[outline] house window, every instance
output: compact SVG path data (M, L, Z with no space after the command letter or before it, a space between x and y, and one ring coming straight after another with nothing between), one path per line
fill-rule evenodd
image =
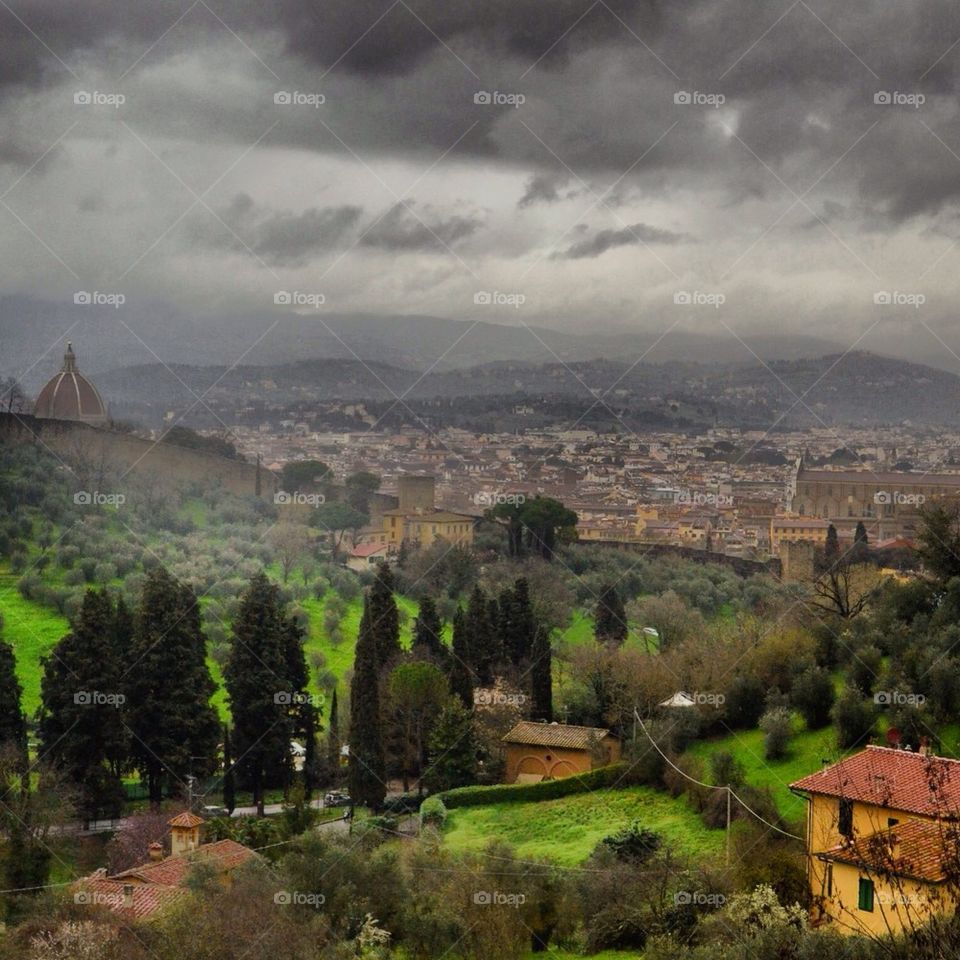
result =
M838 831L840 835L847 838L851 838L853 834L853 803L851 799L842 797L839 801L838 824Z
M899 819L891 817L887 819L888 828L891 828L895 826L900 822Z
M872 913L874 905L874 884L872 880L864 878L859 878L858 903L859 910Z

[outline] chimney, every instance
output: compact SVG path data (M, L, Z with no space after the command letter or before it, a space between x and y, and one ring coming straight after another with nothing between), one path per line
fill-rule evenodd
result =
M163 846L160 842L154 841L148 846L150 861L157 862L163 860Z
M124 908L128 909L132 909L134 905L134 889L133 884L125 883L123 887Z

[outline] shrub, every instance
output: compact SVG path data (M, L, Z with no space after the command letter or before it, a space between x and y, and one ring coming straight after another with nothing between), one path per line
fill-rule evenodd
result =
M847 687L832 709L831 714L837 729L838 746L842 749L847 749L864 744L872 734L876 717L876 710L872 702L864 700L859 689L852 687Z
M631 825L603 839L600 844L611 851L616 858L622 862L633 863L642 863L648 860L661 846L661 838L655 833L640 826L635 820Z
M792 734L791 717L789 711L783 708L775 708L764 714L760 722L760 727L765 735L765 755L767 760L781 760L786 756Z
M763 712L765 689L758 678L748 675L740 675L733 680L725 693L725 715L727 725L734 729L752 729L756 726Z
M440 828L444 826L447 815L447 808L440 796L432 796L424 800L420 807L420 824L421 828L428 826Z
M832 680L828 672L823 667L810 667L799 675L794 683L791 695L792 704L801 714L809 730L820 729L829 723L831 710L835 700L835 693Z

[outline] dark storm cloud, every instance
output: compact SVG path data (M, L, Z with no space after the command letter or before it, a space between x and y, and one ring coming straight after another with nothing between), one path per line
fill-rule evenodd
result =
M397 203L363 235L362 245L398 251L435 250L451 246L456 242L472 235L482 224L478 218L455 215L444 217L428 207L417 210L412 202Z
M235 251L250 250L270 266L300 266L318 254L339 246L361 216L362 208L347 205L335 207L310 208L298 213L265 211L259 208L247 194L237 194L227 207L217 212L219 220L206 212L198 214L199 225L192 230L194 241L205 246Z
M540 203L553 203L560 199L559 189L566 185L569 181L570 177L562 174L539 173L531 176L527 183L524 194L518 202L518 207L523 208Z
M574 243L565 252L554 255L554 259L573 259L596 258L611 249L628 245L657 244L673 245L689 239L685 235L657 228L641 223L637 223L620 229L609 229L599 231L587 239Z

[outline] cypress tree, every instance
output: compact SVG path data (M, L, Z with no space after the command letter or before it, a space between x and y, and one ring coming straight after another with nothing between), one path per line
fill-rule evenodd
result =
M375 639L378 670L382 672L394 662L401 655L399 620L399 614L394 595L394 579L388 564L382 563L378 565L376 578L369 594L370 625Z
M420 657L437 661L443 661L447 655L447 650L442 640L442 624L433 597L425 596L421 601L418 614L414 624L412 648L414 655Z
M16 766L22 777L28 768L26 722L22 707L22 688L17 678L15 656L11 645L0 637L0 752L14 751L17 757Z
M472 709L474 705L474 681L471 665L472 655L469 632L463 611L458 608L453 620L452 653L449 676L451 692L456 695L467 709Z
M94 819L102 812L110 816L119 816L125 797L120 778L126 759L126 730L123 720L122 668L118 649L118 625L114 605L106 591L87 590L71 632L62 638L43 662L39 735L46 761L61 771L79 789L84 819Z
M294 731L294 712L302 692L303 676L291 677L299 668L291 648L298 640L283 614L278 589L261 573L253 578L241 598L239 610L233 625L233 637L230 655L224 669L224 677L233 720L233 747L237 755L236 769L238 782L251 790L259 815L263 816L264 790L268 785L288 787L291 777L290 741Z
M476 675L481 686L489 686L493 681L493 666L500 658L498 654L498 635L490 619L490 608L486 597L480 586L476 584L469 599L464 621L466 630L469 638L468 643L471 658L470 665Z
M536 631L536 623L529 595L529 585L526 578L519 578L512 589L507 589L500 596L500 630L505 656L514 666L519 666L530 659Z
M340 752L341 744L339 730L339 710L337 689L334 684L330 702L327 737L327 760L333 782L339 782L340 770Z
M223 785L223 806L231 816L236 806L236 780L233 766L232 747L229 726L225 724L223 728L223 762L224 766Z
M825 569L830 570L837 564L840 559L840 549L837 531L834 525L829 524L824 545L823 556Z
M596 606L594 634L597 642L618 645L622 645L626 639L628 633L626 612L622 598L619 593L613 585L608 584L603 586Z
M351 686L349 747L349 782L352 801L376 809L382 805L386 790L385 779L386 775L380 703L378 644L372 621L372 598L365 599L355 652L354 670Z
M190 774L209 775L215 768L220 723L210 701L216 689L208 669L197 598L191 587L182 585L160 566L148 573L135 619L134 632L126 675L126 711L132 736L131 755L148 787L150 801L157 806L162 799L165 784L169 789L172 780L183 784Z
M536 630L531 657L531 719L550 722L553 718L552 693L552 655L549 637L545 628L541 626Z

